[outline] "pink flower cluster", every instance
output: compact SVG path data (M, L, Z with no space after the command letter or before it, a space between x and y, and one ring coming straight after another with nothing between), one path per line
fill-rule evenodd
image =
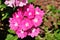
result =
M33 4L29 4L29 6L24 6L23 8L19 8L18 7L17 12L13 13L13 18L10 18L9 23L10 21L10 25L9 25L11 30L14 30L19 38L23 39L24 37L29 36L33 37L37 36L40 32L40 30L38 26L41 25L43 16L44 16L44 12L38 7L34 8Z
M28 2L28 0L6 0L5 3L6 5L12 7L19 6L23 7L22 6L27 4Z

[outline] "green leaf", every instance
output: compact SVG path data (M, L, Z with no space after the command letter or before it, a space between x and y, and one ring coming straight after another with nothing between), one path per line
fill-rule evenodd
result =
M16 36L15 35L13 40L17 40L19 38Z
M6 5L5 4L1 4L0 7L1 8L6 8Z
M51 10L49 9L51 9L51 5L47 5L47 9Z
M6 39L4 40L12 40L13 39L13 35L9 34L8 34Z
M5 4L1 4L1 0L0 2L0 11L3 11L6 7L6 5Z
M34 40L40 40L40 36L38 36L34 38L36 39Z
M60 14L60 10L56 10L58 14L59 12Z
M58 21L57 24L60 25L60 21Z
M10 34L8 34L5 40L17 40L19 38L16 36L14 36Z
M14 34L16 33L12 30L8 29L8 32Z
M60 40L60 30L59 29L55 31L54 34L56 40Z
M28 3L34 2L36 0L28 0Z
M51 6L51 11L54 13L56 13L56 10L55 6Z
M46 36L46 39L49 40L54 40L53 34L48 33Z
M3 16L1 20L3 21L3 20L7 18L8 14L7 12L5 15L6 16Z
M0 0L0 6L2 4L2 0Z

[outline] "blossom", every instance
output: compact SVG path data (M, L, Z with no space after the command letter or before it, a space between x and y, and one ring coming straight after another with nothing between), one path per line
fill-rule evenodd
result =
M45 13L44 13L43 9L42 11L39 7L36 7L35 10L35 15L38 16L43 17Z
M32 37L33 37L37 36L40 32L40 29L38 28L33 28L29 34L28 35Z
M10 18L9 23L10 21L10 26L9 24L10 29L16 31L17 30L19 26L18 27L19 23L13 18ZM13 20L13 21L12 22L12 20Z
M26 15L29 19L34 18L34 11L35 13L33 4L30 4L28 8L27 9L27 10L24 15L25 17Z
M16 20L22 20L23 19L23 15L22 15L23 13L21 11L18 11L17 13L16 12L13 14L13 18L15 18ZM22 14L21 14L22 13Z
M28 0L5 0L5 2L4 3L8 6L12 7L19 6L21 7L27 4L28 2Z
M32 21L35 27L38 27L42 22L42 18L39 16L35 16L34 20L33 18Z
M39 27L43 21L44 11L43 11L38 7L34 8L33 4L29 4L29 5L22 7L24 8L20 7L18 8L16 12L13 13L12 18L9 19L10 26L9 24L10 29L15 31L18 37L22 39L28 36L34 37L39 35L38 34L40 33L40 28Z
M23 21L22 19L21 25L20 25L24 31L29 29L33 26L32 21L28 19L24 19Z
M27 32L26 32L22 30L18 29L16 32L17 36L22 39L27 36Z

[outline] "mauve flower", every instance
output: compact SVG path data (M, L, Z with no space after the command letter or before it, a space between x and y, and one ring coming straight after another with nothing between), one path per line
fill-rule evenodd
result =
M15 13L14 11L12 18L9 19L10 26L9 24L10 29L15 31L18 37L22 39L28 36L34 37L39 35L38 34L40 33L39 25L40 26L43 21L44 20L42 20L44 15L44 11L43 11L38 7L34 8L33 4L29 4L29 5L23 7L19 7Z
M19 1L19 6L21 6L21 7L27 4L28 2L28 0L24 0L20 2Z
M30 19L34 18L35 13L34 15L35 12L33 4L31 4L27 7L29 8L25 8L27 9L25 13L24 12L24 16L26 16Z
M29 8L26 8L29 13L30 11L33 12L35 11L33 4L29 4L28 7Z
M35 15L38 16L43 17L45 13L44 13L43 9L42 11L39 7L36 7L35 10Z
M23 19L23 15L21 14L24 14L20 11L17 11L19 12L15 12L13 15L13 19L14 18L18 20L20 19L21 21Z
M28 0L5 0L5 4L8 6L12 7L19 6L21 7L27 4L28 2Z
M24 16L25 16L29 19L35 18L34 17L34 12L32 11L28 12L25 12Z
M22 30L18 29L16 32L17 36L22 39L26 37L27 36L27 32L26 32Z
M16 31L18 29L19 25L19 24L14 18L10 18L9 23L10 21L10 26L9 24L10 29Z
M39 16L35 16L34 20L33 18L32 21L35 27L39 27L37 26L41 25L42 21L42 18Z
M23 21L22 19L21 25L20 25L23 30L25 31L29 29L33 26L32 21L28 19L24 19Z
M27 34L32 37L33 37L37 36L40 32L40 29L38 28L33 28L30 33Z
M5 4L11 7L15 6L15 0L5 0Z

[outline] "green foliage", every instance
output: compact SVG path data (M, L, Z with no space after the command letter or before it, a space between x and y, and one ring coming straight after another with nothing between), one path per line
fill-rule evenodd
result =
M49 9L54 13L56 13L56 9L55 6L49 5L48 8L49 6L48 10Z
M57 24L60 25L60 21L58 21Z
M48 32L49 33L46 33L45 39L48 40L54 40L54 35Z
M17 40L19 38L16 36L14 36L10 34L8 34L6 39L4 40Z
M3 16L1 20L3 21L3 20L7 18L8 14L7 12L5 15L6 16Z
M8 32L14 34L16 33L12 30L8 29Z
M35 37L35 40L60 40L60 29L56 30L54 28L54 33L50 33L53 31L51 30L52 31L48 31L48 27L46 28L45 29L46 33L45 31L45 37L41 38L43 37L39 36Z
M54 35L56 40L60 40L60 29L59 29L55 31Z
M34 2L36 0L28 0L28 3Z
M57 13L55 12L60 13L60 10L58 9L56 9L56 7L52 5L47 5L47 9L53 12L53 13Z
M1 0L0 0L0 4L1 4Z
M57 13L60 13L60 10L56 10Z
M47 9L50 10L51 9L51 5L47 5Z
M40 40L40 38L42 37L39 36L35 37L35 40Z
M0 7L1 8L6 8L6 5L5 4L1 4Z

